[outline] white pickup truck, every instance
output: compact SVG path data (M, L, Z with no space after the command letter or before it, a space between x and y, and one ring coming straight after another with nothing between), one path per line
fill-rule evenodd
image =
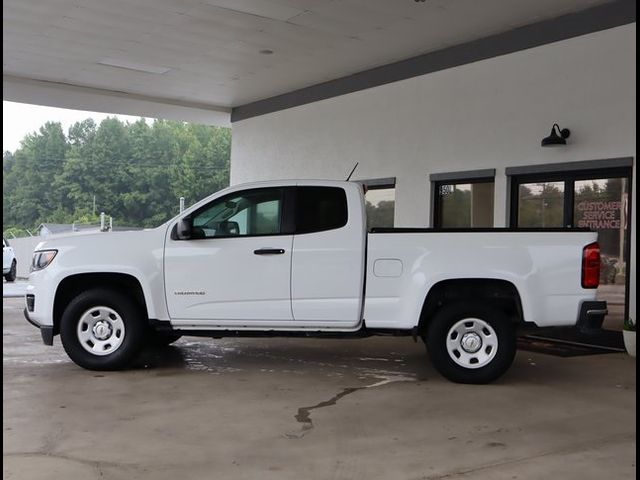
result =
M217 338L228 336L259 336L360 337L372 335L404 335L424 338L434 366L450 381L487 384L508 370L516 352L516 331L519 325L600 327L607 305L594 299L599 280L600 256L596 234L588 231L510 230L366 229L364 190L359 183L328 181L279 181L233 186L206 198L158 228L142 231L69 236L39 243L34 253L26 296L25 318L41 329L43 341L50 346L58 333L69 357L83 368L102 370L124 368L147 342L168 344L184 334Z

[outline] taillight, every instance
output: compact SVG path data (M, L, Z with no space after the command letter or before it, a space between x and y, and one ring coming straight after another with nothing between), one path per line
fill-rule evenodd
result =
M599 284L600 274L600 248L598 243L594 242L584 247L583 251L582 268L582 288L597 288Z

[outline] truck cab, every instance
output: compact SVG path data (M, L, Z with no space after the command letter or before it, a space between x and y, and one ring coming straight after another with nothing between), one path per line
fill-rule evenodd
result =
M261 328L266 325L279 328L312 329L324 328L351 330L359 328L362 317L364 288L366 231L361 187L353 182L283 182L276 186L257 186L227 193L190 211L168 229L165 247L165 284L169 317L174 325L184 328Z

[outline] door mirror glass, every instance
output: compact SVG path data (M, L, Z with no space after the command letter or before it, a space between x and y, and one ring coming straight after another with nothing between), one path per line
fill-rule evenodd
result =
M240 235L240 227L237 221L223 221L218 224L215 232L215 236L235 236Z
M191 238L192 234L192 218L186 217L179 220L176 226L176 235L177 239L182 240L186 240Z

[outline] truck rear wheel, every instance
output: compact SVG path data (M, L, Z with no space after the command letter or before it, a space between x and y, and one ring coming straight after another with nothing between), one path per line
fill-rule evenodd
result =
M62 315L60 327L61 341L66 352L77 365L90 370L117 370L126 367L138 353L143 344L145 325L140 308L128 297L116 291L105 289L93 289L81 293L70 302Z
M472 384L484 384L492 382L504 374L512 364L516 351L516 329L503 312L493 307L481 304L453 304L442 307L429 324L425 341L431 360L438 371L445 377L454 382Z

